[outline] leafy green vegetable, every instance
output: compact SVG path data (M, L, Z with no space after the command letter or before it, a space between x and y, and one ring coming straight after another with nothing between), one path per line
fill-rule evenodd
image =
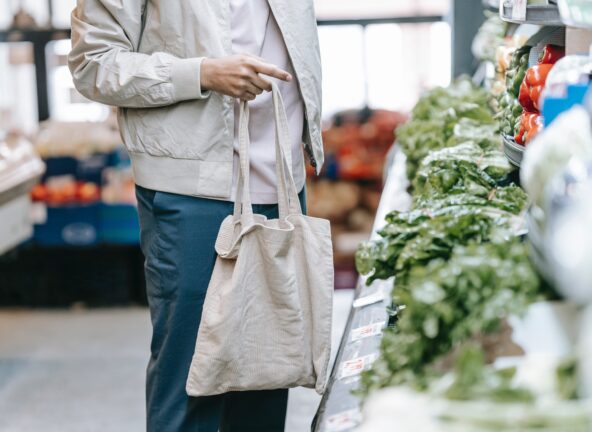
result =
M428 120L433 118L444 110L455 107L462 103L466 103L478 105L485 108L488 95L486 91L474 85L469 77L461 77L450 86L446 88L436 88L424 94L413 110L412 115L414 119L423 120ZM486 121L489 116L485 116Z
M524 245L516 238L483 244L471 243L466 246L456 246L449 258L432 259L426 266L416 265L411 268L405 283L398 283L395 292L395 301L406 306L395 328L386 330L381 347L382 355L376 362L372 370L363 375L362 381L365 391L385 386L407 384L424 389L435 372L431 368L434 362L475 335L491 333L498 329L503 317L513 313L521 313L528 305L540 297L538 279L529 262Z
M415 201L415 207L418 209L424 209L434 211L446 208L451 209L455 207L462 207L476 209L480 207L485 208L491 212L495 209L502 210L518 216L526 207L527 203L527 195L522 189L514 185L509 186L491 189L486 196L480 196L473 194L464 192L456 194L437 194L427 197L418 197Z
M472 193L460 193L456 195L437 195L430 198L421 198L416 201L417 208L409 212L393 212L386 216L387 224L379 233L381 239L368 242L360 245L356 257L356 267L361 274L369 275L368 284L378 279L387 279L393 276L398 277L397 287L404 281L407 272L415 266L422 266L437 258L448 258L454 247L472 242L483 242L491 240L495 236L500 237L512 235L510 227L515 214L522 211L526 203L526 197L520 189L514 186L503 188L486 189L484 196Z
M496 370L486 366L483 351L480 346L470 345L462 349L455 366L455 380L445 393L446 397L453 400L490 400L496 402L510 403L515 402L521 403L534 401L534 396L529 390L518 388L513 385L512 381L516 372L515 368Z
M500 149L502 144L499 136L497 132L499 126L495 123L484 123L471 119L465 118L461 118L454 127L451 135L446 144L450 147L467 142L473 142L479 145L483 149Z
M477 337L497 330L504 316L520 312L540 295L539 282L528 260L525 247L516 237L516 221L528 202L525 192L515 185L502 186L512 169L502 152L497 124L489 111L486 94L466 80L460 80L447 89L436 89L422 98L413 111L412 121L398 129L398 139L407 157L408 174L413 186L413 208L407 212L393 212L386 216L386 226L379 233L379 239L362 244L355 255L358 272L368 276L367 282L396 277L393 304L406 306L395 328L386 330L381 347L381 356L370 371L363 374L362 384L365 391L389 385L408 384L425 389L434 377L442 373L436 363L462 344ZM476 354L468 352L458 360L467 368L450 389L450 396L461 399L480 394L495 400L527 400L527 394L509 387L508 374L488 375Z
M413 180L416 171L422 159L428 155L431 150L436 150L462 142L467 139L480 141L489 139L485 136L497 128L496 124L488 104L488 97L485 91L474 86L471 81L465 78L461 78L448 88L438 88L426 94L418 103L412 113L412 120L397 129L397 139L407 157L408 169L408 177ZM481 128L471 131L471 125Z
M565 400L575 400L578 396L578 391L577 362L577 358L568 358L560 364L557 371L558 392Z
M436 194L449 193L453 194L465 192L479 196L487 196L493 188L513 170L503 153L496 149L484 150L472 141L463 144L433 152L423 160L414 182L414 193L422 198Z

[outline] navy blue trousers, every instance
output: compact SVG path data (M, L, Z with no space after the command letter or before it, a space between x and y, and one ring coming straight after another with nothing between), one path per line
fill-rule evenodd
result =
M145 265L147 292L153 329L151 345L151 358L146 372L147 432L251 432L279 432L284 430L288 393L286 389L250 392L236 392L218 396L194 398L186 395L185 386L193 354L205 296L216 258L214 247L219 228L224 218L233 212L233 203L152 191L137 186L137 193L141 230L141 247L146 258ZM254 205L254 211L272 218L278 218L276 205ZM304 190L299 196L305 209Z

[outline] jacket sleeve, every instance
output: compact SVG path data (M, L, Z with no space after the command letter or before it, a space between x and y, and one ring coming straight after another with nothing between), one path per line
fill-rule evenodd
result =
M207 98L210 92L202 92L200 84L200 73L202 58L194 58L182 59L163 52L157 52L149 55L137 52L142 34L145 9L147 0L77 0L77 5L72 14L72 50L69 56L69 65L76 89L86 97L94 101L121 107L140 108L165 106L186 100Z

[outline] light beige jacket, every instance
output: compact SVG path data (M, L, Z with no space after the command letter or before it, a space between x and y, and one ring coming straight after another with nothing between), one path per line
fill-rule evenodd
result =
M233 173L234 103L232 98L213 92L203 92L200 86L200 67L203 57L219 57L231 55L230 0L78 0L72 15L72 50L69 57L69 63L76 88L88 99L119 107L119 122L123 140L131 156L136 182L146 188L179 194L222 199L230 199ZM304 100L306 125L303 140L312 164L319 170L323 162L323 151L320 129L321 107L321 64L313 0L269 0L269 4L282 32Z

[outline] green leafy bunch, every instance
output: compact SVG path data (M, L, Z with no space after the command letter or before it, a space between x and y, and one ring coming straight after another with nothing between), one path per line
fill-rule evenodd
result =
M467 193L479 196L487 196L493 188L508 176L513 169L508 162L504 154L496 149L484 149L472 141L463 144L433 152L424 159L421 164L413 184L416 198L421 199L438 194L447 194Z
M465 246L456 246L448 259L441 258L430 261L427 265L412 267L405 283L398 284L395 295L396 302L406 306L395 328L386 330L381 347L382 355L371 370L363 375L363 387L365 391L386 386L407 384L424 389L436 372L430 367L440 358L475 335L491 333L498 329L502 319L510 314L523 312L528 305L539 298L539 281L528 260L524 244L516 238L481 244L472 242Z
M493 129L497 128L494 118L488 104L487 93L483 90L476 87L467 78L461 78L449 88L438 88L427 93L418 103L412 112L412 120L397 129L397 139L407 157L407 173L409 178L413 179L422 159L428 155L430 151L440 149L458 143L463 138L461 133L470 133L468 124L479 125L492 125ZM464 129L456 128L462 120L466 120Z
M523 191L515 186L491 189L485 197L467 193L452 195L441 195L416 201L416 208L409 212L392 212L386 217L387 224L379 233L380 239L364 243L358 249L356 256L356 266L361 275L368 275L368 283L381 279L387 279L393 276L398 277L397 286L406 276L407 272L415 266L422 266L437 258L448 258L455 246L488 241L495 236L512 235L509 231L514 215L522 211L526 203L526 197Z

